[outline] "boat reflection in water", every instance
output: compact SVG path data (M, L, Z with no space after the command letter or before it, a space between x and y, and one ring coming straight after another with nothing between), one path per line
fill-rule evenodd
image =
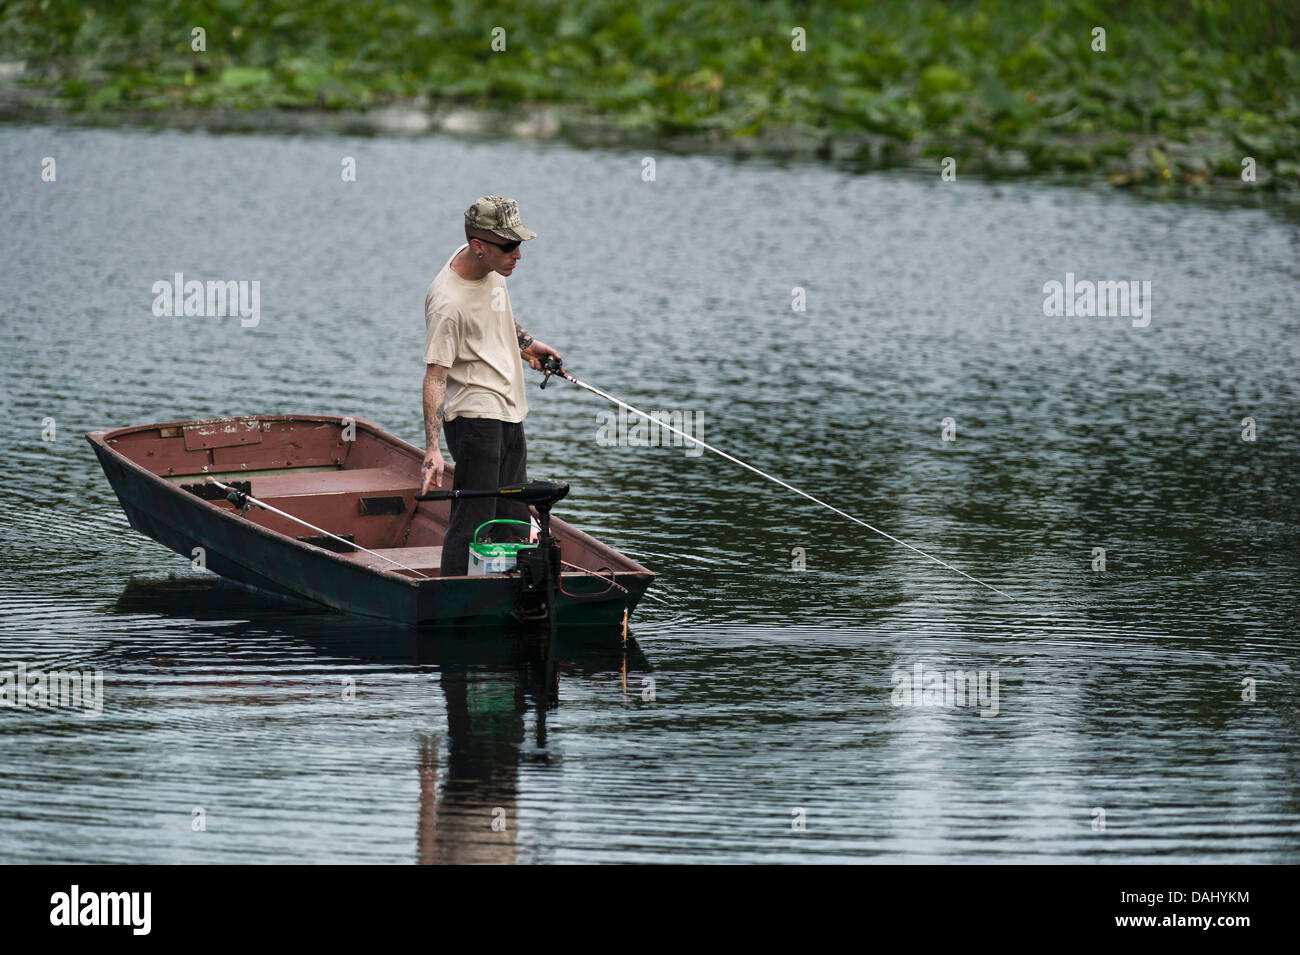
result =
M548 762L546 715L559 705L561 677L629 682L629 674L650 671L648 662L630 635L624 647L621 629L559 632L552 660L545 630L506 632L479 628L428 633L403 626L312 609L220 579L188 578L148 581L132 580L115 603L113 612L204 621L204 645L220 658L225 640L246 654L250 640L288 638L306 644L323 657L356 661L370 666L431 667L437 670L447 710L447 745L434 733L417 733L412 761L419 778L417 861L421 863L514 863L520 762ZM300 653L285 653L284 667L301 670L303 663ZM275 666L274 657L259 657L259 666ZM230 621L232 611L247 619Z

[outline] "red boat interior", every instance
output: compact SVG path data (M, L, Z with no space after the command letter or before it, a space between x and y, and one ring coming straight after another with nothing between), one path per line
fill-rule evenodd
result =
M208 476L227 484L248 481L253 497L429 577L438 576L449 501L414 501L420 482L422 452L363 421L309 416L261 416L120 429L103 435L107 447L155 474L179 485L201 485ZM553 518L552 527L562 544L564 561L591 570L643 570L638 565L597 541ZM345 547L294 522L256 507L249 507L245 518L267 528L339 553L344 558L381 571L416 576L379 557ZM237 510L224 496L211 501L222 509ZM442 488L451 486L450 467Z

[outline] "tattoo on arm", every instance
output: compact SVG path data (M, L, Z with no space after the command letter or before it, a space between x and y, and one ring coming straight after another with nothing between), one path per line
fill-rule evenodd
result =
M519 349L522 351L530 347L533 343L534 339L520 324L516 319L514 324L518 342Z
M443 406L446 392L446 376L440 377L426 374L423 387L423 402L426 437L426 449L439 447L439 433L445 410Z

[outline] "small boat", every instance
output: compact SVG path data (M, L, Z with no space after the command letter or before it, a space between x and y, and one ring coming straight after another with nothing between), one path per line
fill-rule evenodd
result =
M258 415L134 426L86 434L133 528L209 570L248 585L352 613L423 626L501 626L520 620L521 572L443 578L440 574L442 543L450 513L449 500L417 500L424 451L360 418L313 415ZM555 517L549 523L564 560L554 606L555 622L561 628L622 625L655 577L647 568ZM442 486L450 487L453 466L449 464ZM282 513L328 533L317 534ZM274 509L248 505L250 498Z

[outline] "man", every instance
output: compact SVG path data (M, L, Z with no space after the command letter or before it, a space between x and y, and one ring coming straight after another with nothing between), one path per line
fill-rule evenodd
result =
M465 241L429 285L425 301L426 336L423 399L427 449L422 468L422 493L442 484L445 467L439 444L439 421L445 429L448 447L456 464L452 488L483 490L526 481L526 445L522 424L527 408L520 354L537 370L545 356L561 357L554 349L534 339L514 318L505 284L521 257L519 245L537 235L522 225L516 201L498 196L483 196L465 212ZM453 499L442 555L441 577L462 576L468 571L468 548L477 526L499 517L529 521L527 506L499 498Z

